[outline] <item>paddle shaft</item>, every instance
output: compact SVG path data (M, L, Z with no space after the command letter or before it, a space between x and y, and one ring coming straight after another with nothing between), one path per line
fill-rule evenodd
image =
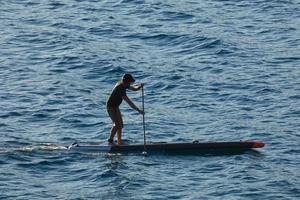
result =
M144 100L144 87L142 87L142 109L144 113L143 116L143 125L144 139L144 152L146 152L146 140L145 125L145 115Z

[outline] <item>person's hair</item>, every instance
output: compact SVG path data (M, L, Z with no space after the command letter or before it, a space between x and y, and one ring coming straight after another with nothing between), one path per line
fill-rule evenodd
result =
M135 81L131 74L126 74L122 77L122 81L126 83L131 83L135 82Z

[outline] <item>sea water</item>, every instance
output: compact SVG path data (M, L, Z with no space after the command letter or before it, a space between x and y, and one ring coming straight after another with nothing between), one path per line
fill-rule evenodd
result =
M0 199L205 199L299 199L300 191L300 2L296 0L240 0L198 0L61 0L2 0L0 8ZM112 124L106 112L105 102L113 86L124 73L131 73L138 83L145 83L146 140L151 142L224 141L254 140L265 142L265 148L236 155L164 155L120 154L90 153L84 154L70 153L65 147L76 141L85 142L99 142L107 139ZM122 138L131 143L143 143L142 117L123 102L121 109L125 125ZM126 93L141 108L141 91Z

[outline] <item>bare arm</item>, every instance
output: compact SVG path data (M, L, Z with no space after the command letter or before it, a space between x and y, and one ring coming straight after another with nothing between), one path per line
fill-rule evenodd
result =
M131 108L132 108L137 111L141 114L144 114L144 112L137 107L127 96L122 96L123 100L125 100Z
M139 84L141 85L130 86L130 88L129 89L133 91L137 91L141 89L144 85L144 83Z

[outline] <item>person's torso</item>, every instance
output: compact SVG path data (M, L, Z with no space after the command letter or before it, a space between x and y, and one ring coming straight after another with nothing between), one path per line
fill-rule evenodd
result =
M126 89L123 84L120 82L118 82L114 87L107 101L107 107L119 107L119 106L122 102L122 96L126 96L126 91L127 87Z

